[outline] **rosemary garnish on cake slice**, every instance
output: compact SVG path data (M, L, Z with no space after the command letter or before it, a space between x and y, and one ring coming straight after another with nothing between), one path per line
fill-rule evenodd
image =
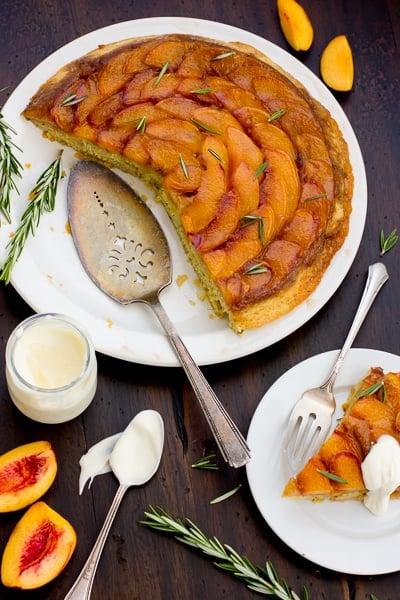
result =
M10 208L10 195L13 190L18 191L14 178L16 177L21 178L22 174L22 166L19 160L15 157L14 150L21 150L16 146L11 138L10 133L16 135L15 131L10 125L5 122L2 112L0 112L0 213L4 216L8 223L11 223ZM0 92L4 91L7 88L2 88Z
M247 557L239 555L231 546L221 543L216 537L208 538L197 526L194 522L187 518L183 520L170 516L163 508L150 506L148 511L145 511L145 520L140 521L140 523L160 532L173 535L176 540L200 551L211 559L214 566L228 572L243 581L249 589L261 594L278 597L282 600L308 600L309 596L306 588L304 586L301 597L290 588L284 579L279 580L277 573L272 563L267 561L265 568L254 565Z
M366 396L375 394L381 390L382 390L382 402L386 402L386 391L385 382L384 384L383 380L372 385L365 389L360 391L357 395L357 398L361 398Z
M259 238L263 245L265 242L265 235L264 222L262 217L258 215L244 215L241 219L241 224L242 228L246 227L256 222L258 223L258 232Z
M230 57L234 56L237 53L234 51L227 51L212 58L211 60L214 61L221 60Z
M328 471L317 469L317 472L324 476L325 477L335 482L344 484L348 484L348 481L341 477Z
M189 179L189 174L185 160L182 154L179 154L179 159L182 170L186 179Z
M258 179L262 174L268 166L268 162L265 161L257 168L254 174L254 180Z
M279 118L285 114L286 110L287 109L282 108L274 112L269 116L268 121L269 122L271 122Z
M79 96L79 97L75 94L74 93L70 93L62 100L60 104L65 107L70 106L72 106L78 104L87 98L87 95Z
M169 61L165 62L158 75L156 79L153 83L153 87L157 87L167 70L169 65Z
M6 247L8 254L6 259L2 266L0 273L0 280L8 284L10 280L12 270L14 266L21 254L27 239L30 233L34 235L42 215L45 211L50 212L54 211L56 194L59 180L62 176L61 163L62 150L59 155L46 169L40 176L37 181L35 186L29 194L29 202L21 218L20 224L8 243Z
M253 275L265 273L269 270L267 266L262 262L258 262L247 269L244 274L247 275Z

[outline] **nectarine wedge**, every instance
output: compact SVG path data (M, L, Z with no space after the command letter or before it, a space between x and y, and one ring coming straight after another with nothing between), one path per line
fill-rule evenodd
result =
M297 51L306 51L311 47L313 40L313 26L304 8L295 0L277 0L277 6L280 24L285 37L290 46Z
M4 550L1 566L1 578L3 585L13 588L24 589L35 589L46 584L58 576L68 563L75 549L77 539L75 531L71 524L58 513L43 502L39 501L32 505L25 513L15 527L11 534Z
M339 35L332 39L325 48L322 53L320 63L320 68L321 76L326 85L332 89L338 91L346 92L352 90L354 79L354 66L352 50L347 38L345 35Z
M36 501L47 491L54 481L57 471L57 463L55 455L50 443L46 441L40 441L22 445L11 450L0 456L0 512L7 512L21 509Z

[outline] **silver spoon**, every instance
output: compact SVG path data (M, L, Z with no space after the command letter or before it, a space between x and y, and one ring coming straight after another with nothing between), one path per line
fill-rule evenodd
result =
M92 550L81 572L63 600L89 600L96 571L104 545L121 501L129 487L144 485L157 471L161 458L164 440L164 426L162 418L156 410L145 410L135 416L117 441L111 454L109 461L112 469L120 484Z
M244 466L250 459L250 451L244 438L213 391L187 349L159 300L159 293L171 283L171 259L167 240L157 220L147 206L129 186L112 171L92 161L82 160L76 163L71 171L68 188L68 215L74 242L84 268L94 283L107 295L123 305L141 301L152 308L164 329L183 367L197 397L224 459L233 467Z

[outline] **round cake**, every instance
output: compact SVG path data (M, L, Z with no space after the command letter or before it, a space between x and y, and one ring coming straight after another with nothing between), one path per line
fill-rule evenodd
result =
M62 68L40 87L22 114L44 131L46 136L72 148L89 158L139 177L155 190L157 198L163 203L216 314L228 318L231 328L238 332L266 324L289 312L313 292L348 233L353 189L353 176L347 145L337 124L330 114L305 88L254 48L238 43L225 43L193 36L169 34L164 36L129 39L101 46Z

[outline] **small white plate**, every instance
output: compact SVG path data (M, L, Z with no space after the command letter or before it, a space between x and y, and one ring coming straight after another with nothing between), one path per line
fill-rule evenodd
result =
M339 287L354 260L363 232L367 206L367 187L363 161L358 142L343 110L319 78L293 56L266 40L246 31L219 23L188 18L160 17L123 22L90 33L73 41L55 52L38 65L21 83L9 98L2 111L5 119L16 131L15 142L22 150L22 156L16 153L25 167L22 181L16 180L21 196L13 198L12 225L2 224L0 231L0 261L5 257L5 247L26 205L26 200L38 177L58 153L60 146L43 138L40 131L21 117L21 112L37 89L60 67L102 44L133 37L171 33L193 34L225 41L238 41L252 45L296 77L331 113L339 125L348 144L355 180L353 209L348 237L335 257L317 289L308 299L287 315L264 327L238 336L230 330L226 321L215 317L208 303L200 298L201 292L172 226L161 206L152 200L152 191L139 184L135 184L149 199L149 203L164 228L170 244L173 260L173 283L161 295L161 301L194 358L198 364L213 364L244 356L273 344L290 334L315 315ZM25 301L37 312L63 312L85 324L98 351L128 361L161 366L175 366L179 364L170 344L156 318L148 307L138 304L122 306L104 295L89 279L82 267L67 229L66 196L67 176L59 185L55 212L42 216L37 234L29 238L12 275L12 284ZM66 174L76 160L75 153L66 148L63 155L63 164ZM134 179L121 174L128 182Z
M251 421L247 440L252 453L251 461L247 466L247 475L252 495L264 519L279 538L300 555L319 565L339 572L362 575L374 575L393 572L400 569L400 554L396 551L400 543L400 500L392 500L387 513L378 517L369 512L360 501L337 502L327 501L319 503L282 497L282 492L290 475L283 459L283 442L288 418L292 408L304 390L321 384L328 376L339 351L331 351L308 359L296 365L277 380L262 398ZM400 372L400 357L389 353L367 349L351 349L338 376L334 391L338 407L333 421L343 413L341 407L353 385L365 375L369 368L380 366L386 371Z

